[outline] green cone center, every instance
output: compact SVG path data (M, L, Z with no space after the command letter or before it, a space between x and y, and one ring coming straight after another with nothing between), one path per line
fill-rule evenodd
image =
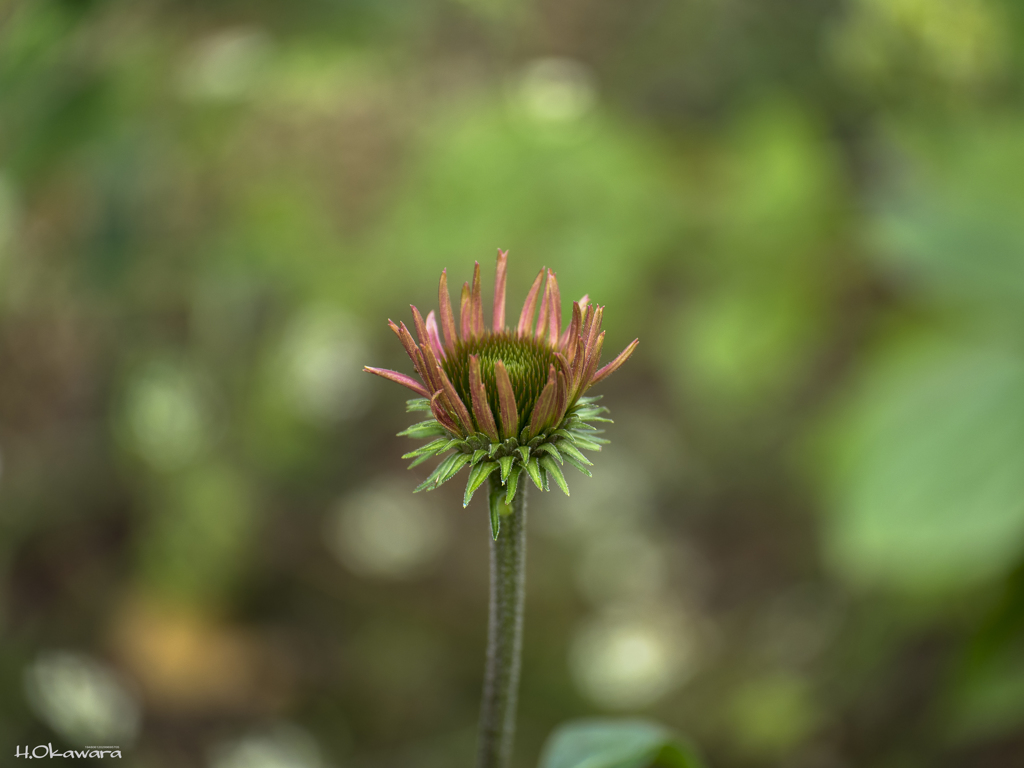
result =
M489 404L497 424L499 420L499 401L495 378L494 367L498 360L502 361L509 375L516 401L519 418L518 433L526 423L547 380L550 366L555 363L555 350L545 341L539 341L534 338L521 338L507 332L486 334L479 338L457 342L455 351L444 359L442 366L462 400L471 411L471 399L469 379L469 355L479 355L482 377L487 393Z

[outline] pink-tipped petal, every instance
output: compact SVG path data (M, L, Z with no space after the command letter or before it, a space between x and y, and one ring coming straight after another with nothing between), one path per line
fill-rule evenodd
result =
M475 262L474 273L471 294L472 318L472 324L474 336L478 338L482 336L485 330L484 326L483 313L480 266L479 262Z
M536 310L537 298L541 287L541 283L545 273L543 268L536 278L528 293L522 309L517 329L517 336L522 337L529 336L532 332L534 320L534 314Z
M429 340L424 319L422 315L414 305L410 305L413 315L414 329L415 327L418 342L421 346L429 344Z
M435 352L439 359L443 359L447 356L444 347L441 341L435 312L432 309L428 314L425 322L428 339Z
M422 354L404 323L396 326L389 321L389 325L399 338L408 355L412 360L415 370L429 389L430 381L428 376L424 359Z
M594 376L600 361L601 353L606 332L602 331L597 338L592 349L590 354L587 359L587 363L583 373L580 390L580 395L592 385Z
M604 306L598 306L594 308L593 321L589 329L588 338L585 339L588 352L588 362L589 360L589 352L593 347L597 337L601 330Z
M386 369L382 369L364 366L363 370L377 375L406 387L424 397L428 397L431 395L422 384L406 374Z
M548 291L550 295L548 320L549 342L553 347L558 344L561 330L561 305L560 294L555 273L549 269Z
M441 404L444 394L442 390L438 390L431 398L430 406L432 413L437 421L451 433L458 435L460 431L451 415Z
M550 287L552 276L551 270L546 270L546 277L540 307L535 335L537 339L543 339L547 332L550 296Z
M530 433L535 436L549 426L556 415L557 403L557 377L554 365L550 365L549 376L546 384L543 388L531 415L530 426Z
M478 428L493 442L499 442L498 431L487 398L486 389L481 377L479 356L470 355L470 388L473 414Z
M446 348L450 352L454 352L458 336L449 292L447 282L446 270L443 270L440 280L439 289L439 303L441 318L441 325L444 336Z
M578 336L580 331L582 320L582 315L580 306L577 302L573 302L572 309L572 319L569 326L563 334L559 343L559 348L562 353L566 355L569 362L571 363L575 352L575 340Z
M577 302L582 310L586 308L590 301L589 294L586 294Z
M499 412L503 438L518 437L518 425L519 419L514 392L510 378L502 360L498 359L495 364L495 376L499 399Z
M505 322L505 308L507 265L507 251L498 250L495 281L494 302L492 328L494 333L503 333Z
M457 420L464 428L466 435L474 431L473 422L469 412L465 404L460 398L450 380L444 371L439 368L439 373L443 390L447 400L446 404L454 414Z
M460 323L461 337L464 342L473 338L471 290L470 285L467 281L462 287L460 307Z
M597 371L592 379L591 384L596 384L618 369L631 355L638 345L638 339L635 339L612 361Z
M569 396L567 379L562 371L558 371L557 376L558 387L557 385L555 416L552 421L553 426L561 422L569 405L568 394Z

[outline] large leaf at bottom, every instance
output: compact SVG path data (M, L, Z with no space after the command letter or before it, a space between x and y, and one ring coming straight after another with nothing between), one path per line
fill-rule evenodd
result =
M653 722L641 720L586 719L569 722L559 727L548 740L538 768L702 768L702 764L687 744L665 727Z

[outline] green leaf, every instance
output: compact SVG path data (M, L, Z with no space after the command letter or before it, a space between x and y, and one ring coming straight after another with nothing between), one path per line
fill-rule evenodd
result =
M834 565L853 581L885 585L911 591L959 591L1003 576L1020 559L1024 528L1024 358L1018 349L917 341L911 350L901 346L873 365L855 397L832 426L832 447L826 490L832 513L825 529L828 552Z
M419 486L413 492L418 492L437 487L437 481L444 475L455 460L460 456L464 456L466 454L452 454L443 460Z
M418 439L436 436L448 436L448 432L440 423L433 419L419 422L398 433L397 436L406 436L411 438Z
M498 469L499 466L497 462L482 462L473 467L468 480L464 495L464 507L468 506L469 502L476 491L494 470Z
M441 438L410 452L402 456L402 459L409 459L424 455L431 456L439 452L443 449L446 449L451 441L445 438Z
M514 457L510 455L502 456L498 461L501 468L501 478L502 484L505 484L508 478L514 463Z
M470 455L463 453L453 454L454 460L452 464L444 474L436 481L435 488L446 482L461 470L461 468L471 461Z
M501 489L498 487L492 487L489 492L489 509L491 529L493 540L497 540L500 533L500 509L503 504L501 498Z
M579 463L592 466L592 462L580 451L573 445L563 440L558 449L567 457L574 459Z
M515 466L512 471L506 484L506 488L505 505L511 505L511 504L516 492L518 480L522 470L522 466Z
M430 411L430 400L426 398L414 398L406 401L406 412L426 411Z
M560 464L565 463L557 447L551 443L544 443L538 446L538 451L544 451L548 453Z
M576 446L588 450L597 451L601 451L601 445L590 439L577 434Z
M471 463L475 465L479 463L484 457L488 455L487 451L483 449L477 449L472 455L472 461Z
M556 483L566 496L570 495L569 489L563 474L559 466L548 456L545 456L540 459L540 463L550 477L554 477Z
M565 457L566 461L577 469L582 473L589 477L593 476L590 470L574 457L567 454ZM588 460L587 464L593 465Z
M550 737L543 751L539 768L702 768L702 763L696 756L691 747L665 727L649 721L637 720L590 719L573 721L560 726Z
M522 446L517 449L521 456L524 465L528 463L530 457L531 449L525 446Z
M537 459L534 456L526 465L526 469L537 488L542 491L545 490L543 479L540 472L540 465Z

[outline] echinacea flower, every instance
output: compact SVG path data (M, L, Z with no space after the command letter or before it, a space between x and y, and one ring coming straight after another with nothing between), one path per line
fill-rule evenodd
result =
M434 490L468 465L470 472L464 495L464 507L477 489L497 471L505 491L505 504L511 504L523 470L540 490L548 490L550 478L568 495L569 491L561 468L567 462L589 476L591 463L582 450L601 450L601 431L590 422L607 422L606 409L595 404L599 397L585 397L586 392L621 366L639 344L635 339L614 360L599 368L605 332L600 331L604 307L591 304L586 296L573 304L571 324L563 330L560 294L554 271L542 269L531 286L516 326L508 328L505 321L506 252L498 251L492 325L485 327L479 263L475 266L472 284L463 284L458 324L449 297L446 271L442 272L439 289L440 323L433 310L424 318L415 306L411 306L416 339L403 323L388 322L412 360L418 379L399 372L369 367L363 369L408 387L420 397L408 401L407 411L427 411L433 416L398 434L415 438L436 438L402 457L415 459L409 468L433 457L450 453L416 490Z

